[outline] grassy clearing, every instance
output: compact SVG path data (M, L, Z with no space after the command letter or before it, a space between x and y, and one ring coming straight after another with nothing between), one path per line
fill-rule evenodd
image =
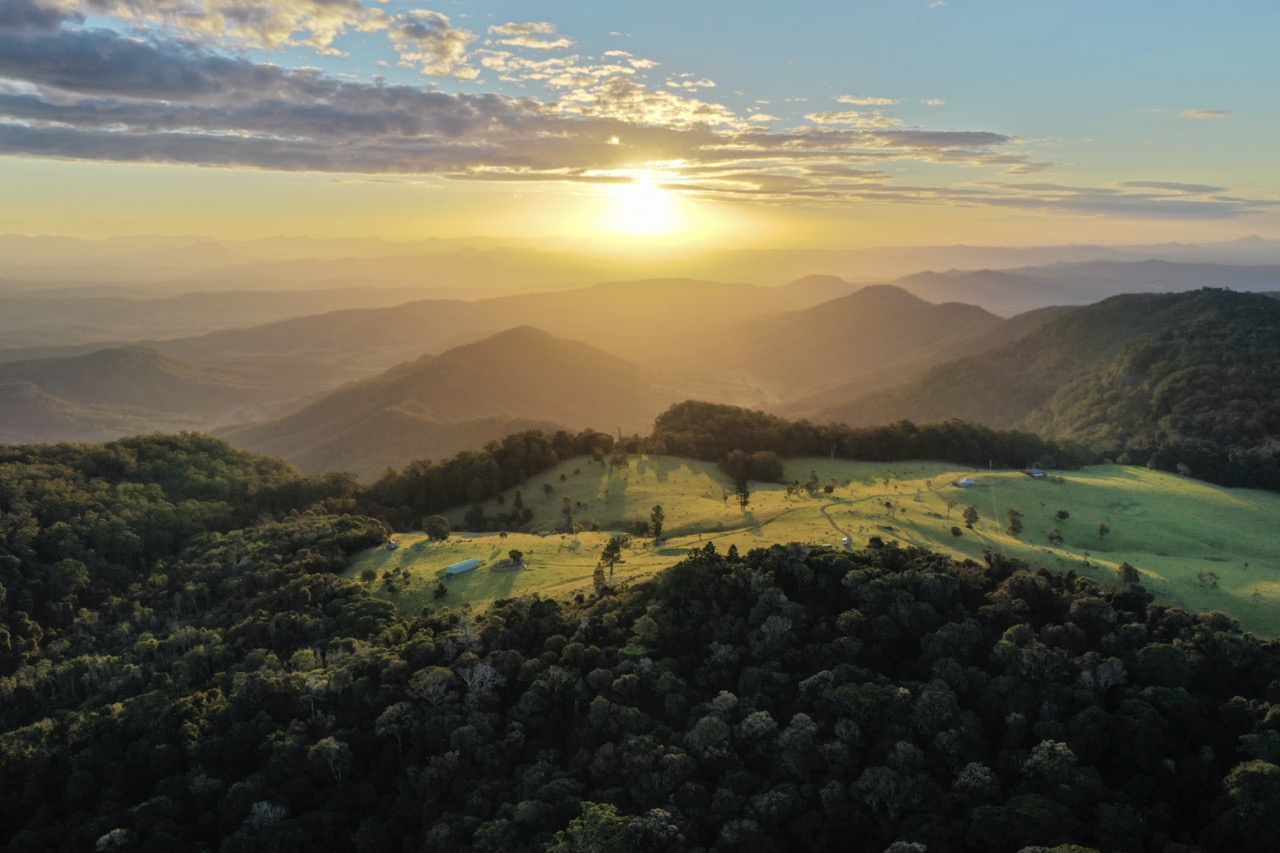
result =
M722 551L733 543L741 551L789 540L838 546L843 532L860 548L872 535L981 560L987 549L1110 582L1123 561L1137 567L1158 601L1193 610L1221 610L1239 620L1245 629L1270 638L1280 634L1280 537L1274 532L1280 519L1280 494L1227 489L1140 468L1103 466L1062 474L1063 482L1035 481L1020 472L976 472L941 463L864 463L816 458L789 461L786 477L803 483L814 473L822 485L835 478L834 492L788 498L782 485L752 483L749 509L739 509L731 483L714 465L670 457L636 457L625 471L577 458L533 479L520 489L522 501L535 513L527 534L455 534L447 543L428 543L421 534L401 535L398 551L377 549L358 556L348 574L356 578L368 567L378 576L372 585L411 614L433 603L485 605L496 599L531 592L554 596L590 593L593 569L612 531L625 531L661 503L666 515L665 540L655 548L650 539L634 536L615 572L615 583L644 578L711 541ZM444 600L433 599L437 574L449 563L475 556L486 563L479 570L451 580ZM497 573L489 568L514 547L525 552L527 569ZM563 499L568 497L573 519L588 530L564 536ZM511 509L514 489L484 506L488 515ZM1009 508L1022 512L1023 531L1016 538L1007 532ZM981 515L973 529L965 529L961 512L972 504ZM977 483L967 490L951 484L964 475ZM394 569L396 592L389 591L382 575ZM1059 543L1047 538L1055 528L1063 535ZM449 516L460 525L465 507Z

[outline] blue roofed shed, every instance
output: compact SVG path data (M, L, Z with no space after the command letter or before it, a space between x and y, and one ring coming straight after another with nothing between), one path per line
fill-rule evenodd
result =
M469 558L447 566L445 570L446 575L451 576L457 575L471 571L477 568L481 565L480 560L473 558Z

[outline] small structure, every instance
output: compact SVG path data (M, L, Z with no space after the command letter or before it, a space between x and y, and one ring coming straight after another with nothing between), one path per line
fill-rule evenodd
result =
M1035 467L1024 470L1024 473L1036 480L1046 479L1048 473Z
M450 565L446 567L445 572L446 577L450 577L462 574L476 569L481 565L480 560L473 558L469 558Z
M975 481L967 477L957 479L953 485L964 488L970 488L976 485Z
M399 547L399 543L394 540L388 540L385 544L386 550L390 551L394 551Z

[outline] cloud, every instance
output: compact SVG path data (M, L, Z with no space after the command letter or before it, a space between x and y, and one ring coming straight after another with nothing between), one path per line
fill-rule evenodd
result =
M1197 195L1212 194L1224 192L1227 188L1209 185L1161 181L1126 181L1115 184L1116 187L1127 188L1148 189L1188 195Z
M560 37L553 39L540 39L534 36L522 35L500 40L503 45L542 50L562 49L574 46L575 42L567 37Z
M476 36L427 9L388 18L388 34L406 62L437 76L467 77L480 67L505 79L539 84L541 97L453 93L425 87L339 77L318 69L286 68L196 42L65 25L30 0L10 0L0 21L0 143L4 155L131 163L163 163L376 176L429 176L457 181L595 183L616 181L640 168L660 171L663 185L697 198L790 205L879 203L997 207L1091 215L1199 218L1239 217L1277 203L1224 196L1218 186L1137 180L1100 188L1012 181L934 186L907 184L904 164L940 164L1007 175L1026 174L1050 167L1022 139L987 130L940 131L904 125L873 110L811 113L806 127L773 128L774 116L753 111L742 114L680 88L647 85L636 73L637 57L616 51L598 60L576 56L523 55L516 50L469 49ZM501 37L554 36L535 21ZM698 87L709 81L678 75L672 80Z
M680 128L699 126L734 128L745 127L746 122L724 106L659 90L651 90L628 77L617 76L602 80L595 86L567 91L556 105L557 112L568 115L615 118L626 122Z
M240 46L275 50L291 45L304 44L326 53L336 53L332 46L335 40L349 30L368 31L383 29L387 24L386 15L381 9L367 7L359 0L202 0L196 3L179 0L43 0L43 4L88 15L109 16L145 30L157 27L174 36L206 42L231 43ZM4 4L30 2L26 0L4 0Z
M463 80L475 79L480 72L467 62L467 47L477 36L468 30L454 27L447 16L430 10L415 9L396 17L390 26L389 35L392 45L400 55L400 64L418 68L425 74L436 76L450 76Z
M488 27L488 34L500 37L497 42L502 45L540 50L558 49L571 47L576 43L571 39L558 33L555 25L549 22L510 22Z
M819 125L845 125L853 127L894 127L904 124L901 120L884 116L878 111L867 113L856 111L843 111L841 112L830 112L810 113L805 115L805 119Z
M926 99L921 99L919 103L922 105L934 107L944 106L947 104L944 100L936 98L928 98Z
M1120 216L1158 220L1185 219L1230 219L1254 213L1266 208L1280 206L1280 202L1241 199L1222 196L1198 197L1181 193L1170 195L1166 182L1148 182L1134 181L1112 187L1085 187L1039 183L993 183L985 185L998 191L998 195L984 202L994 206L1097 216ZM1151 188L1157 192L1133 192L1129 190Z
M1015 175L1030 174L1046 170L1058 165L1048 161L1031 162L1027 161L1022 161L1013 163L1002 173L1008 175Z
M72 13L34 0L6 0L0 6L0 30L35 29L54 30ZM74 17L79 21L83 21L83 16L75 13Z
M487 31L491 35L508 36L529 35L552 35L557 33L557 27L552 22L509 22L499 25L490 26Z
M1176 118L1197 120L1210 119L1217 119L1224 118L1230 114L1229 110L1221 109L1187 109L1177 114Z
M869 97L845 95L840 95L835 97L835 101L846 104L858 106L886 106L899 104L901 100L881 97Z
M707 88L714 88L718 85L713 81L709 79L704 78L702 79L678 79L668 80L666 84L669 87L682 89L688 91L695 91ZM681 75L687 77L691 75Z
M979 149L1005 145L1013 141L1009 136L992 132L978 131L930 131L913 129L897 131L879 131L874 135L884 143L893 146L932 149Z

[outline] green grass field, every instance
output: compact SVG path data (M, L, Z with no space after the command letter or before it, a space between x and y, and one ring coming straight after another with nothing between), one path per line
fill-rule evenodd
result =
M740 551L790 541L839 546L844 532L861 548L872 535L981 560L986 549L1110 583L1122 561L1136 566L1157 601L1192 610L1219 610L1239 620L1243 628L1269 638L1280 635L1280 494L1228 489L1141 468L1105 465L1061 474L1063 482L1036 481L1017 471L976 472L941 463L865 463L815 458L789 461L786 476L803 483L814 473L822 485L835 478L834 493L787 497L783 485L751 483L751 506L740 510L731 483L714 465L670 457L633 457L626 471L576 458L520 487L523 503L535 513L526 533L454 534L446 543L429 543L423 534L398 535L399 550L374 549L355 558L347 576L359 578L367 568L375 571L371 588L395 601L407 614L433 604L483 606L499 598L533 592L553 596L590 593L593 571L608 537L648 518L653 505L662 504L667 518L663 541L655 548L651 539L633 536L613 579L618 583L646 577L711 541L722 551L734 543ZM482 568L449 581L445 599L432 597L443 566L468 557L482 559ZM514 548L524 552L527 569L496 572L490 567ZM573 519L587 529L576 535L564 534L563 498L568 497ZM488 515L511 510L514 490L484 505ZM1009 508L1022 512L1023 531L1016 538L1007 533ZM972 530L965 529L961 512L973 504L981 516ZM971 476L977 484L967 489L952 485L961 476ZM447 515L458 526L466 507ZM1057 544L1047 537L1055 527L1063 537ZM393 571L393 592L382 576Z

